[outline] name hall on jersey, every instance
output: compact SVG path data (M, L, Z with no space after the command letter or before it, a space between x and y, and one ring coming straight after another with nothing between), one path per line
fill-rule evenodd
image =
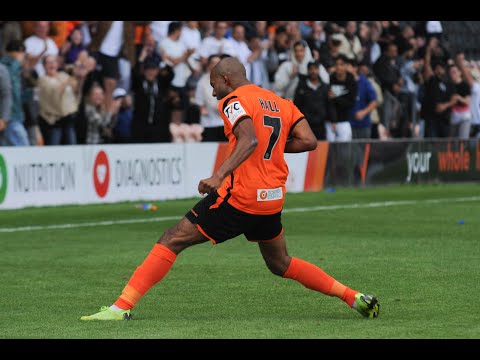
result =
M262 109L267 110L274 112L280 112L278 109L276 102L276 101L269 100L265 100L260 98L258 98L259 101L262 108Z

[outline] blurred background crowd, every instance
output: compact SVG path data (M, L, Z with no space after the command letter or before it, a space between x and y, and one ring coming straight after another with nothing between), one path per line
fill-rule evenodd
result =
M293 101L305 115L319 140L348 141L355 139L432 138L452 137L464 139L480 136L480 45L477 40L480 29L480 22L469 21L155 21L0 21L0 145L7 146L210 141L226 141L223 126L209 80L209 72L223 56L235 56L244 64L250 81Z

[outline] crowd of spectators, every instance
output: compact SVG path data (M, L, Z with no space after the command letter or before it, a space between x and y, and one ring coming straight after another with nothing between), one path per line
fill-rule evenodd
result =
M454 137L464 139L480 136L480 70L476 59L467 59L462 52L450 50L441 21L180 21L0 21L0 145L9 146L206 141L226 141L223 125L209 81L209 72L223 56L235 56L244 64L250 81L293 101L305 115L318 140L347 141L354 139L370 139Z

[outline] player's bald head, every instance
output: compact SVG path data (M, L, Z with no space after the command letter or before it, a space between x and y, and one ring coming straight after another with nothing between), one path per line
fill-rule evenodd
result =
M213 70L217 76L222 76L226 75L230 78L235 79L239 79L246 78L246 71L244 66L237 58L231 57L226 57L221 60L215 67Z
M214 96L219 100L223 98L239 87L250 83L246 76L246 71L244 65L237 59L233 57L225 57L217 63L210 73L210 83L213 88L212 96Z

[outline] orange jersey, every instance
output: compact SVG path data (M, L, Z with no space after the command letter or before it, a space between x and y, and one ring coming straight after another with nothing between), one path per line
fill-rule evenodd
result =
M286 189L285 185L288 175L288 167L284 157L284 150L287 139L292 129L304 116L292 101L281 98L272 92L253 84L248 84L238 88L219 102L219 110L224 122L225 133L229 141L229 149L231 154L236 144L236 138L232 131L241 121L247 118L252 119L258 141L258 145L252 154L226 178L222 185L218 190L219 195L236 208L247 213L264 215L277 213L282 210Z

